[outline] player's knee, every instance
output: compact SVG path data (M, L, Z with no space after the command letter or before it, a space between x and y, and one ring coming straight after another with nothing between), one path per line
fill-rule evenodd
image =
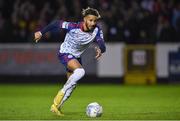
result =
M85 70L82 68L78 68L74 70L74 73L77 73L81 79L85 74Z

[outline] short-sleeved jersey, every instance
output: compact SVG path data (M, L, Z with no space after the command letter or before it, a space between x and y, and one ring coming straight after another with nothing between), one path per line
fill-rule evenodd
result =
M69 22L63 21L62 20L61 27L62 28L67 30L67 32L64 41L61 45L60 48L60 53L69 53L75 56L76 57L80 57L81 54L89 47L90 43L92 43L94 39L101 39L101 41L105 41L103 39L103 35L102 31L98 26L94 28L95 29L91 32L84 32L82 29L82 22L76 23Z

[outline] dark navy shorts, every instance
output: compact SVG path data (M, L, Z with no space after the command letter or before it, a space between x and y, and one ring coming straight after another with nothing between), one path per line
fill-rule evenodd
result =
M60 61L64 66L66 69L66 71L71 72L72 72L72 71L68 69L67 65L70 60L75 59L82 65L81 58L77 58L71 54L67 53L58 53L58 57Z

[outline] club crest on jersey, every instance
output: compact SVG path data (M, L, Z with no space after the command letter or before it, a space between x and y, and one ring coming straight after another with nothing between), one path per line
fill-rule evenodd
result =
M68 29L69 22L63 22L62 24L62 28L64 28Z
M70 58L74 58L73 57L72 55L68 55L69 60Z

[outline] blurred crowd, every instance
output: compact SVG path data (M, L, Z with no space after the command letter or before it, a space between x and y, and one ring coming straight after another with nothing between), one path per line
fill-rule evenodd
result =
M47 0L0 0L0 43L16 42L33 42L33 33L36 31L41 29L49 23L54 20L63 19L61 20L72 21L77 22L82 20L81 15L81 10L87 6L97 8L103 18L97 23L102 27L104 33L104 37L107 42L115 42L138 43L145 43L168 42L176 42L180 40L180 4L179 0L51 0L53 1ZM54 42L63 41L65 31L55 30L46 34L43 38L42 42Z

